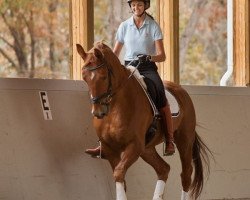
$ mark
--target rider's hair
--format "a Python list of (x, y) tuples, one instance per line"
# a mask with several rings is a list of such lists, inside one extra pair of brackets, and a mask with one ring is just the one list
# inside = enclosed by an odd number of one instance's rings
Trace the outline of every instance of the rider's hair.
[(149, 16), (153, 21), (154, 19), (154, 17), (147, 12), (145, 10), (146, 15)]

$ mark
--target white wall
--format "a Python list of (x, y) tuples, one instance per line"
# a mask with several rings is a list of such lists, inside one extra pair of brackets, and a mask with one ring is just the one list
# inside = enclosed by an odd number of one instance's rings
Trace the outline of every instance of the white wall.
[[(97, 138), (92, 127), (87, 89), (84, 83), (79, 81), (45, 80), (13, 79), (0, 79), (0, 152), (0, 199), (11, 200), (23, 199), (28, 200), (60, 200), (75, 200), (79, 199), (90, 200), (110, 200), (115, 198), (114, 186), (109, 166), (106, 161), (91, 158), (83, 153), (84, 149), (96, 145)], [(185, 86), (191, 95), (197, 112), (198, 130), (199, 134), (214, 153), (216, 162), (211, 161), (211, 173), (208, 180), (205, 184), (201, 199), (205, 200), (218, 199), (231, 199), (250, 198), (250, 162), (249, 149), (250, 137), (249, 133), (250, 109), (250, 88), (195, 87)], [(152, 198), (156, 177), (154, 171), (145, 163), (140, 160), (130, 168), (127, 175), (128, 199), (133, 200), (147, 200)], [(180, 199), (181, 188), (180, 181), (180, 162), (177, 152), (173, 157), (165, 157), (172, 167), (166, 190), (165, 199), (173, 200)], [(41, 90), (47, 91), (51, 108), (53, 120), (44, 120), (39, 94)], [(160, 154), (162, 149), (161, 144), (158, 148)]]
[[(81, 82), (69, 81), (39, 80), (17, 79), (0, 79), (0, 165), (0, 199), (9, 200), (63, 200), (96, 199), (105, 200), (112, 199), (114, 195), (107, 186), (112, 185), (112, 178), (106, 174), (111, 174), (107, 164), (99, 160), (93, 159), (84, 154), (84, 149), (92, 145), (96, 145), (97, 140), (92, 127), (88, 96), (86, 89)], [(47, 90), (53, 120), (44, 120), (40, 98), (39, 91)]]
[(211, 174), (207, 183), (203, 194), (204, 198), (211, 199), (226, 198), (230, 199), (245, 198), (250, 198), (250, 145), (250, 88), (239, 88), (217, 87), (187, 87), (187, 89), (190, 93), (194, 102), (195, 107), (197, 111), (197, 121), (202, 127), (198, 128), (200, 134), (214, 153), (215, 159), (216, 162), (211, 162)]

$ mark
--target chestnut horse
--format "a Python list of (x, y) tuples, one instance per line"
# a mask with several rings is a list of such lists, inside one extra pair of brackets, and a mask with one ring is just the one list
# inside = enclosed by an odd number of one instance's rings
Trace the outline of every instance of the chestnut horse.
[[(116, 184), (116, 200), (127, 200), (124, 184), (125, 175), (129, 167), (140, 157), (146, 162), (153, 167), (158, 177), (153, 200), (162, 200), (166, 181), (171, 167), (161, 158), (154, 147), (164, 141), (164, 134), (160, 126), (152, 139), (147, 144), (145, 141), (147, 131), (153, 120), (153, 112), (149, 101), (140, 85), (134, 76), (130, 76), (131, 72), (122, 65), (117, 57), (108, 46), (99, 41), (89, 52), (85, 52), (82, 46), (77, 43), (77, 50), (84, 61), (82, 71), (82, 75), (88, 86), (92, 104), (93, 124), (99, 138), (101, 145), (101, 153), (109, 162), (113, 170), (113, 174)], [(188, 200), (188, 191), (191, 197), (197, 199), (201, 192), (203, 187), (204, 176), (203, 173), (204, 161), (207, 168), (209, 168), (209, 159), (207, 154), (209, 150), (197, 134), (195, 129), (196, 125), (196, 120), (194, 107), (190, 97), (186, 91), (179, 85), (169, 82), (164, 82), (165, 88), (171, 92), (175, 97), (180, 107), (180, 114), (173, 119), (175, 133), (174, 138), (180, 156), (182, 167), (181, 178), (183, 190), (181, 200)], [(194, 176), (192, 181), (191, 175), (193, 171), (194, 165)]]

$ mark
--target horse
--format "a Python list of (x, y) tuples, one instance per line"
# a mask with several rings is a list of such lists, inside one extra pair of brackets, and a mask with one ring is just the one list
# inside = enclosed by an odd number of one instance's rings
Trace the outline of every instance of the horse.
[[(120, 61), (110, 48), (105, 44), (101, 42), (96, 42), (92, 49), (86, 52), (80, 44), (76, 44), (77, 51), (84, 61), (82, 69), (82, 74), (83, 80), (87, 83), (91, 100), (91, 112), (93, 116), (93, 125), (99, 138), (101, 145), (101, 153), (105, 159), (107, 159), (111, 165), (116, 186), (116, 200), (127, 200), (126, 193), (125, 176), (128, 169), (140, 157), (147, 163), (152, 166), (156, 173), (158, 178), (153, 198), (153, 200), (162, 200), (165, 186), (170, 170), (170, 166), (157, 152), (155, 146), (164, 141), (164, 134), (159, 121), (157, 131), (150, 140), (146, 143), (146, 134), (153, 120), (153, 111), (145, 92), (134, 76), (131, 76), (131, 72), (122, 65)], [(190, 97), (186, 91), (179, 85), (172, 82), (164, 81), (164, 86), (176, 99), (179, 105), (180, 109), (179, 115), (173, 119), (175, 144), (179, 152), (182, 168), (181, 177), (182, 189), (181, 200), (186, 200), (190, 197), (196, 199), (199, 197), (203, 188), (205, 166), (209, 171), (209, 149), (196, 132), (196, 118), (194, 106)], [(193, 180), (192, 176), (194, 170)]]

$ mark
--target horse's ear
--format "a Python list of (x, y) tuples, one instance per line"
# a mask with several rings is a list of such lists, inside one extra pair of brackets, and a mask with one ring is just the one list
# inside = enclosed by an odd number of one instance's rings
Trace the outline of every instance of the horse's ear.
[(83, 58), (83, 61), (85, 59), (87, 55), (84, 50), (82, 46), (80, 44), (76, 44), (77, 51), (79, 55)]
[(99, 49), (95, 48), (94, 50), (94, 54), (98, 59), (102, 59), (104, 57), (103, 54)]

